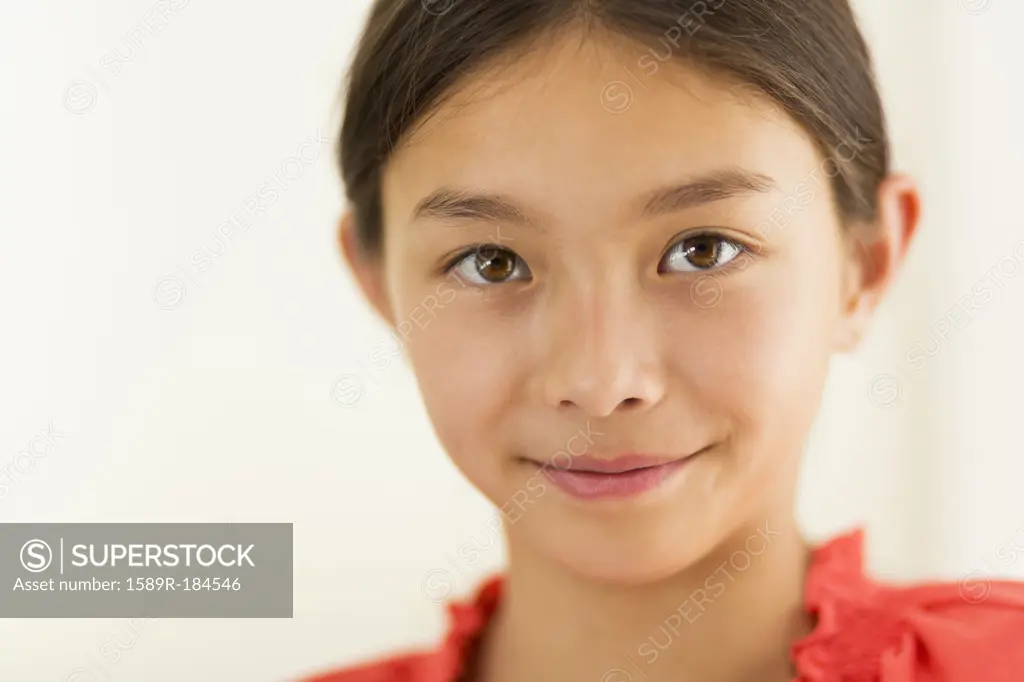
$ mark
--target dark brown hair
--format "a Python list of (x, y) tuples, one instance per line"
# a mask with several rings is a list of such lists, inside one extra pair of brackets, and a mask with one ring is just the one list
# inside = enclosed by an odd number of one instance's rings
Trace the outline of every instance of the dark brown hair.
[[(570, 27), (598, 27), (633, 40), (650, 50), (642, 59), (657, 68), (655, 60), (679, 58), (756, 87), (782, 106), (815, 140), (830, 167), (831, 188), (842, 220), (873, 219), (877, 187), (888, 171), (889, 155), (883, 110), (873, 76), (869, 53), (847, 0), (375, 0), (349, 72), (338, 152), (341, 173), (352, 207), (361, 244), (368, 253), (379, 255), (382, 229), (381, 172), (392, 152), (413, 127), (454, 92), (458, 81), (526, 44)], [(856, 152), (848, 156), (838, 152), (844, 146)]]

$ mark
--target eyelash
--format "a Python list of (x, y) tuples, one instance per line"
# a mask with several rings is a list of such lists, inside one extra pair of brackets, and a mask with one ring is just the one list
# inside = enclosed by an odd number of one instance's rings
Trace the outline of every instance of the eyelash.
[(470, 256), (481, 252), (485, 250), (505, 251), (509, 250), (492, 243), (482, 243), (465, 248), (457, 252), (444, 262), (440, 271), (441, 274), (448, 274), (465, 259)]
[[(692, 233), (684, 234), (675, 239), (666, 249), (659, 263), (659, 273), (661, 262), (676, 249), (683, 245), (686, 241), (704, 237), (710, 237), (723, 244), (729, 245), (737, 250), (736, 255), (723, 265), (704, 269), (698, 268), (691, 272), (705, 272), (720, 271), (728, 267), (742, 256), (753, 256), (755, 248), (735, 238), (730, 237), (713, 230), (704, 230)], [(686, 274), (678, 272), (662, 274)]]
[[(675, 249), (679, 247), (688, 240), (704, 237), (710, 237), (716, 239), (737, 249), (738, 253), (728, 262), (721, 266), (704, 269), (705, 272), (723, 269), (742, 256), (754, 256), (754, 248), (741, 241), (712, 230), (707, 230), (681, 235), (669, 244), (659, 262), (659, 271), (661, 262)], [(482, 243), (462, 249), (455, 253), (444, 262), (440, 270), (440, 275), (448, 275), (461, 263), (468, 257), (487, 249), (509, 252), (525, 264), (521, 257), (513, 251), (492, 243)], [(488, 286), (494, 286), (505, 282), (495, 282)], [(670, 272), (665, 274), (685, 274), (678, 272)], [(696, 272), (703, 271), (698, 268)]]

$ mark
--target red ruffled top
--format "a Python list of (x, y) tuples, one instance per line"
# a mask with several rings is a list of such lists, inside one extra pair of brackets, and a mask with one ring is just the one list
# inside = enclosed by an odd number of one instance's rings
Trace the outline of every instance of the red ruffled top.
[[(796, 682), (1024, 682), (1024, 582), (989, 579), (977, 572), (956, 583), (928, 583), (911, 586), (883, 585), (866, 576), (863, 569), (863, 531), (855, 530), (814, 549), (805, 585), (805, 609), (818, 618), (814, 632), (793, 644), (792, 655), (798, 675)], [(448, 604), (450, 627), (443, 645), (431, 652), (406, 655), (308, 678), (305, 682), (455, 682), (468, 661), (483, 630), (499, 603), (503, 579), (496, 577), (482, 585), (472, 602)]]

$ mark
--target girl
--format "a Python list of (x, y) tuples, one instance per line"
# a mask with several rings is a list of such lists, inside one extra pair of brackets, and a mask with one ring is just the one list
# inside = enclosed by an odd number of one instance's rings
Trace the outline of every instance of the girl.
[(452, 604), (450, 633), (439, 648), (319, 676), (312, 682), (649, 682), (689, 680), (705, 682), (992, 682), (1024, 679), (1024, 589), (1018, 584), (893, 586), (879, 584), (863, 573), (858, 531), (809, 548), (793, 520), (799, 458), (820, 401), (831, 355), (854, 348), (899, 270), (919, 220), (919, 194), (912, 179), (892, 172), (883, 113), (865, 45), (847, 0), (378, 0), (351, 68), (339, 161), (351, 206), (340, 226), (341, 247), (371, 305), (400, 334), (439, 440), (463, 474), (501, 509), (510, 562), (506, 576), (489, 581), (468, 604)]

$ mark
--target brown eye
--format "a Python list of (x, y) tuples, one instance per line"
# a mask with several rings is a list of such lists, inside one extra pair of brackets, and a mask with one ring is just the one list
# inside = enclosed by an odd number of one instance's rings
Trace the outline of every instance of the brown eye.
[(476, 253), (476, 269), (485, 280), (495, 283), (503, 281), (512, 275), (515, 269), (517, 259), (515, 255), (507, 251), (495, 249), (482, 249)]
[(659, 267), (660, 272), (672, 271), (690, 272), (708, 270), (725, 265), (743, 252), (744, 248), (720, 236), (712, 234), (702, 234), (684, 239), (675, 245), (666, 255)]
[(486, 285), (499, 284), (528, 277), (530, 273), (529, 269), (523, 261), (514, 252), (491, 245), (485, 245), (462, 257), (452, 268), (461, 279), (469, 284)]

